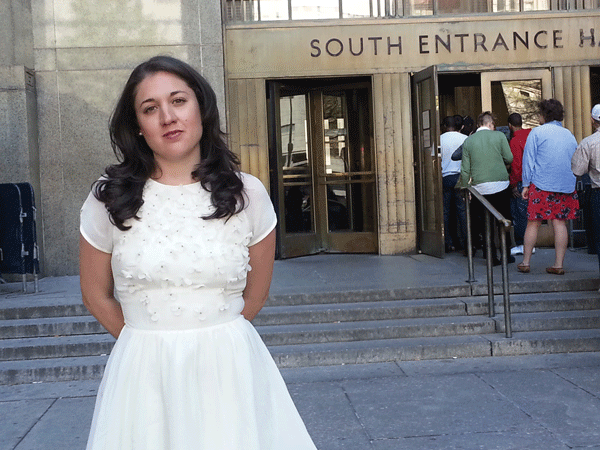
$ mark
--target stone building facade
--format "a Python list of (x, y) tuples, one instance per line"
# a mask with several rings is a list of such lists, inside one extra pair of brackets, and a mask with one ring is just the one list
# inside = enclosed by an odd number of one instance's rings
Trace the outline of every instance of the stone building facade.
[(419, 251), (443, 256), (443, 235), (437, 147), (440, 117), (451, 114), (475, 116), (484, 109), (498, 109), (502, 118), (519, 106), (519, 97), (558, 97), (566, 106), (565, 125), (580, 139), (591, 133), (588, 117), (592, 103), (600, 101), (600, 6), (596, 0), (432, 1), (403, 0), (353, 1), (193, 0), (128, 0), (124, 2), (94, 2), (87, 0), (3, 0), (0, 11), (0, 183), (29, 181), (35, 188), (38, 210), (38, 232), (44, 276), (77, 274), (78, 212), (93, 182), (114, 159), (107, 132), (109, 116), (129, 72), (140, 62), (156, 54), (169, 54), (193, 64), (215, 88), (232, 149), (241, 155), (242, 169), (258, 176), (269, 189), (278, 214), (278, 257), (289, 257), (321, 252), (366, 252), (384, 254)]

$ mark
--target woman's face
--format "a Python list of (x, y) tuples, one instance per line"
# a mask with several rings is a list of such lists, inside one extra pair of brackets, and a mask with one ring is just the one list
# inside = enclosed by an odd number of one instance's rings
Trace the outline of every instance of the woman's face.
[(186, 165), (192, 168), (200, 162), (200, 154), (199, 143), (203, 133), (201, 113), (195, 93), (184, 80), (173, 74), (166, 72), (158, 72), (148, 76), (138, 85), (134, 100), (135, 111), (140, 131), (154, 154), (155, 160), (159, 167), (163, 168), (169, 165)]

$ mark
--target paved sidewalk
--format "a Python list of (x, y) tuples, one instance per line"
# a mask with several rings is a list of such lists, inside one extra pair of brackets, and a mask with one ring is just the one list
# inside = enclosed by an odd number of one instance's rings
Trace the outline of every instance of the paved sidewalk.
[[(600, 449), (600, 353), (571, 354), (426, 361), (288, 369), (282, 371), (292, 395), (319, 450), (446, 450), (457, 449), (516, 450)], [(9, 386), (0, 386), (0, 450), (83, 450), (89, 429), (98, 381), (86, 381)]]
[[(309, 256), (275, 261), (274, 274), (270, 294), (275, 295), (283, 295), (348, 292), (370, 290), (383, 290), (459, 286), (466, 287), (468, 277), (467, 258), (455, 251), (442, 259), (420, 254), (408, 255), (382, 256), (370, 254), (333, 254)], [(509, 280), (511, 284), (523, 284), (540, 282), (547, 283), (570, 281), (574, 282), (585, 280), (590, 281), (593, 288), (599, 288), (599, 272), (597, 255), (588, 254), (586, 249), (569, 249), (566, 254), (564, 266), (566, 271), (565, 275), (561, 276), (547, 274), (544, 268), (553, 264), (555, 250), (546, 248), (538, 249), (531, 259), (531, 273), (525, 274), (518, 272), (515, 263), (508, 265)], [(42, 278), (40, 282), (40, 292), (34, 296), (40, 299), (46, 295), (72, 297), (80, 296), (78, 276)], [(485, 288), (487, 282), (485, 262), (479, 251), (474, 259), (475, 284)], [(5, 297), (20, 298), (21, 282), (0, 284), (0, 301)], [(501, 283), (501, 266), (494, 267), (494, 283)], [(30, 296), (33, 289), (33, 282), (28, 282)], [(522, 260), (522, 256), (516, 256), (517, 263)]]
[[(437, 258), (421, 254), (392, 256), (335, 254), (321, 255), (276, 261), (273, 281), (271, 295), (306, 293), (335, 292), (455, 286), (466, 286), (468, 277), (467, 258), (455, 251), (442, 258)], [(538, 248), (531, 261), (531, 273), (525, 274), (517, 271), (516, 264), (522, 261), (522, 256), (516, 256), (516, 263), (508, 265), (509, 280), (511, 284), (539, 282), (550, 283), (557, 281), (595, 280), (595, 289), (599, 287), (598, 283), (599, 271), (597, 255), (588, 254), (586, 249), (568, 249), (564, 261), (565, 275), (561, 276), (547, 274), (544, 269), (554, 263), (554, 249), (546, 248)], [(474, 259), (475, 284), (487, 286), (485, 261), (481, 256), (481, 249)], [(501, 266), (494, 267), (494, 283), (502, 283)]]
[[(600, 448), (600, 353), (570, 354), (424, 361), (286, 369), (281, 372), (319, 450), (474, 449), (544, 449)], [(456, 253), (441, 259), (420, 255), (387, 256), (367, 255), (321, 255), (276, 262), (272, 295), (340, 293), (362, 290), (387, 290), (464, 285), (467, 277), (466, 258)], [(0, 386), (0, 450), (84, 450), (99, 381), (74, 382)], [(539, 281), (550, 286), (558, 280), (569, 282), (586, 281), (593, 290), (598, 288), (598, 260), (584, 250), (568, 250), (565, 262), (566, 275), (559, 277), (545, 273), (544, 268), (553, 262), (553, 249), (539, 249), (532, 260), (532, 273), (517, 273), (514, 263), (509, 266), (510, 287)], [(79, 303), (78, 276), (41, 279), (41, 293), (27, 295), (35, 303), (51, 297)], [(4, 299), (21, 298), (19, 282), (0, 286), (0, 309)], [(475, 259), (477, 284), (485, 284), (485, 261), (480, 257)], [(498, 266), (494, 270), (496, 283), (501, 280)]]

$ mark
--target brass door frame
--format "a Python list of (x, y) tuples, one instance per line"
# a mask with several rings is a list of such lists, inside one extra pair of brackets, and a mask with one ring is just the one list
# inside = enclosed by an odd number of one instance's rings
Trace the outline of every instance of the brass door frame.
[[(415, 156), (415, 171), (417, 210), (417, 227), (418, 247), (420, 252), (433, 256), (444, 257), (443, 203), (442, 197), (441, 158), (439, 144), (439, 102), (437, 72), (436, 66), (431, 66), (413, 75), (413, 91), (412, 95), (414, 116)], [(422, 109), (421, 100), (422, 96), (427, 99), (430, 107), (426, 109)], [(430, 91), (424, 91), (424, 86), (427, 81), (430, 85)]]
[(492, 71), (480, 73), (481, 85), (481, 89), (482, 111), (492, 111), (492, 95), (491, 88), (492, 82), (501, 81), (541, 80), (542, 84), (542, 94), (543, 98), (550, 98), (552, 95), (552, 73), (550, 69), (536, 69), (533, 70)]
[[(344, 231), (345, 230), (330, 231), (328, 216), (328, 186), (343, 184), (369, 183), (373, 185), (373, 208), (376, 208), (375, 181), (374, 144), (372, 129), (371, 87), (368, 82), (357, 81), (329, 86), (299, 87), (283, 82), (270, 82), (271, 109), (270, 114), (271, 132), (270, 130), (271, 151), (277, 158), (271, 157), (272, 186), (277, 190), (275, 202), (281, 220), (278, 229), (279, 242), (278, 247), (278, 256), (284, 258), (326, 252), (377, 253), (377, 214), (373, 214), (373, 230), (368, 232)], [(312, 178), (312, 206), (314, 233), (287, 233), (285, 229), (285, 195), (280, 155), (283, 145), (281, 134), (281, 115), (279, 107), (283, 91), (307, 95), (307, 119), (310, 171)], [(370, 122), (369, 147), (373, 170), (366, 172), (350, 172), (327, 174), (325, 165), (323, 96), (332, 93), (345, 93), (348, 89), (362, 89), (368, 91), (368, 113)]]

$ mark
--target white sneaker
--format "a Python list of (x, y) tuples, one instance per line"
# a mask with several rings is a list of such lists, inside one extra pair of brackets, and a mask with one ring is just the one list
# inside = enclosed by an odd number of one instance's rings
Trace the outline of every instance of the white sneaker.
[[(517, 255), (521, 255), (525, 252), (524, 251), (523, 245), (519, 245), (521, 246), (516, 246), (512, 248), (511, 249), (511, 255), (513, 256)], [(535, 246), (532, 250), (532, 254), (535, 254)]]

